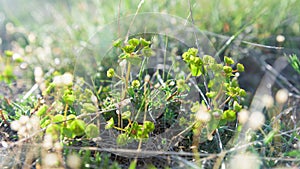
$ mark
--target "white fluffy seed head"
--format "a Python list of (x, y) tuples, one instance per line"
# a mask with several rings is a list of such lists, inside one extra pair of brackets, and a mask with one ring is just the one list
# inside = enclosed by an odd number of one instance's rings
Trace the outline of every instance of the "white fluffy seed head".
[(15, 131), (18, 131), (20, 129), (21, 125), (19, 121), (17, 120), (16, 120), (12, 122), (11, 125), (11, 129)]
[(36, 130), (40, 129), (40, 121), (38, 117), (34, 115), (30, 118), (30, 123), (32, 126), (34, 130)]
[(21, 116), (19, 119), (19, 123), (22, 125), (24, 125), (29, 121), (29, 117), (27, 116), (23, 116), (25, 115)]
[(98, 100), (96, 96), (94, 95), (91, 96), (91, 101), (95, 104), (99, 103), (98, 102)]
[(169, 84), (170, 86), (174, 86), (175, 84), (174, 80), (173, 82), (172, 80)]
[(204, 106), (201, 106), (199, 110), (198, 110), (196, 114), (196, 118), (198, 121), (205, 122), (209, 122), (211, 118), (211, 115), (210, 114)]
[(155, 89), (158, 89), (160, 86), (159, 82), (158, 84), (157, 82), (154, 86)]
[(62, 146), (60, 142), (55, 142), (54, 145), (55, 150), (57, 151), (61, 151), (63, 147)]
[(254, 111), (256, 112), (252, 112), (249, 118), (248, 124), (251, 129), (255, 130), (259, 129), (263, 125), (265, 121), (265, 117), (263, 113), (262, 112)]
[(58, 76), (54, 76), (53, 79), (53, 83), (57, 86), (62, 86), (63, 84), (63, 80), (61, 75), (56, 75)]
[(33, 127), (31, 123), (26, 123), (25, 126), (27, 131), (32, 131)]
[(238, 114), (238, 121), (242, 124), (244, 124), (248, 121), (250, 113), (248, 110), (244, 109), (242, 109)]
[(72, 85), (73, 84), (73, 80), (74, 78), (72, 74), (68, 72), (64, 73), (62, 76), (62, 80), (64, 85)]
[(275, 95), (276, 101), (280, 104), (284, 104), (288, 99), (288, 91), (285, 89), (279, 89), (281, 90), (277, 91), (276, 96)]
[(53, 139), (51, 135), (50, 134), (46, 134), (43, 141), (43, 147), (47, 150), (52, 148), (53, 146)]
[(240, 168), (247, 169), (259, 169), (261, 164), (261, 161), (257, 155), (247, 152), (248, 153), (243, 153), (237, 154), (232, 157), (229, 162), (229, 168), (234, 169), (242, 169)]
[(263, 103), (266, 108), (271, 108), (274, 104), (274, 100), (272, 96), (268, 95), (263, 95), (262, 100)]
[(43, 165), (44, 163), (45, 168), (57, 167), (59, 164), (59, 159), (57, 154), (53, 153), (48, 153), (50, 154), (46, 154), (43, 160)]
[(151, 77), (148, 73), (144, 78), (144, 81), (148, 83), (150, 81)]
[(279, 35), (276, 37), (276, 41), (280, 43), (284, 42), (285, 41), (285, 37), (283, 35)]
[(81, 168), (81, 160), (79, 156), (75, 154), (70, 154), (72, 155), (68, 155), (67, 158), (67, 165), (72, 169), (77, 169)]
[(27, 129), (26, 126), (21, 126), (19, 129), (17, 134), (21, 137), (25, 137), (29, 135), (27, 134), (29, 134)]

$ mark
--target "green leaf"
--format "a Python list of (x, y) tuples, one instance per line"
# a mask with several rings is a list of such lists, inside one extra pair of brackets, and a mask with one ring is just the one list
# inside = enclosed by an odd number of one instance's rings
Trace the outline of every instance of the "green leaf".
[(142, 58), (141, 58), (137, 56), (129, 56), (131, 57), (127, 57), (126, 60), (133, 65), (140, 65), (141, 61), (142, 63)]
[(150, 133), (150, 132), (154, 131), (155, 127), (154, 123), (150, 121), (145, 121), (144, 124), (144, 128), (145, 126), (144, 130), (148, 133)]
[(121, 47), (122, 41), (121, 39), (117, 39), (117, 40), (113, 42), (113, 46), (116, 47)]
[(242, 97), (245, 97), (247, 94), (245, 90), (244, 89), (240, 89), (239, 91), (239, 95)]
[(43, 97), (44, 96), (51, 93), (51, 92), (55, 87), (56, 85), (54, 83), (50, 83), (49, 85), (43, 93)]
[(71, 114), (67, 116), (67, 124), (69, 127), (71, 123), (77, 118), (76, 115), (72, 114)]
[(132, 160), (128, 169), (136, 169), (137, 161), (135, 158), (133, 161)]
[(105, 129), (110, 129), (114, 127), (114, 119), (112, 118), (111, 117), (109, 121), (108, 119), (106, 126), (105, 124)]
[(198, 49), (194, 48), (190, 48), (189, 50), (188, 48), (188, 53), (191, 55), (196, 56), (198, 52)]
[(234, 64), (234, 60), (233, 59), (226, 56), (224, 57), (224, 61), (227, 65), (231, 65)]
[(145, 46), (142, 50), (142, 55), (146, 57), (150, 57), (154, 55), (155, 54), (153, 50), (149, 47), (147, 46), (146, 48)]
[(6, 65), (4, 71), (3, 70), (3, 75), (2, 75), (5, 81), (8, 83), (12, 82), (16, 77), (15, 76), (13, 73), (13, 67), (10, 65)]
[(211, 92), (207, 92), (206, 95), (208, 98), (212, 98), (216, 96), (217, 94), (217, 92), (213, 91), (209, 91)]
[(126, 111), (122, 113), (122, 119), (130, 119), (131, 113), (130, 111)]
[(268, 144), (272, 141), (274, 137), (277, 132), (278, 131), (273, 130), (272, 131), (268, 133), (268, 134), (264, 139), (264, 144)]
[(140, 38), (140, 41), (141, 45), (146, 46), (144, 47), (148, 46), (147, 47), (151, 44), (151, 42), (146, 40), (142, 38)]
[(136, 46), (135, 47), (139, 45), (140, 42), (139, 39), (133, 38), (129, 40), (128, 39), (128, 44), (132, 46)]
[(70, 128), (73, 133), (77, 136), (82, 136), (84, 134), (85, 128), (86, 125), (84, 121), (79, 119), (75, 119), (70, 125)]
[(83, 105), (82, 105), (84, 110), (88, 113), (95, 113), (97, 110), (97, 108), (94, 104), (90, 103), (83, 103)]
[(192, 76), (200, 76), (202, 74), (201, 69), (201, 67), (196, 66), (193, 64), (190, 65)]
[(283, 156), (295, 157), (299, 159), (300, 157), (300, 150), (299, 149), (297, 150), (293, 150), (283, 154), (285, 155)]
[(126, 53), (131, 54), (133, 51), (134, 53), (134, 50), (136, 47), (132, 45), (127, 45), (123, 47), (123, 51)]
[(240, 63), (239, 64), (238, 62), (237, 67), (238, 72), (244, 72), (244, 65)]
[(53, 140), (57, 140), (59, 138), (60, 132), (60, 126), (56, 124), (51, 124), (47, 127), (46, 132), (46, 134), (50, 134), (52, 136)]
[(60, 114), (58, 114), (54, 116), (52, 120), (52, 122), (61, 124), (64, 120), (64, 116)]
[(288, 60), (291, 65), (294, 69), (294, 70), (300, 74), (300, 61), (297, 56), (298, 55), (292, 54), (294, 55), (289, 55), (289, 59)]
[(75, 136), (70, 128), (64, 127), (62, 127), (61, 130), (62, 135), (68, 138), (74, 138)]
[(65, 90), (63, 97), (62, 97), (64, 102), (69, 105), (72, 105), (73, 104), (75, 100), (75, 96), (74, 96), (72, 91), (70, 90)]
[(41, 106), (36, 113), (36, 115), (40, 117), (46, 114), (46, 112), (48, 109), (48, 105), (45, 104)]
[(7, 57), (12, 57), (14, 53), (13, 52), (9, 50), (5, 50), (4, 52)]
[(117, 137), (116, 141), (117, 145), (123, 146), (121, 145), (126, 145), (128, 140), (128, 136), (124, 133), (123, 134), (119, 134)]
[(224, 111), (223, 115), (223, 119), (229, 120), (230, 121), (234, 121), (236, 118), (236, 112), (233, 110), (229, 110), (231, 109)]
[(113, 68), (109, 68), (107, 72), (107, 76), (108, 78), (112, 78), (114, 76), (115, 72)]
[(98, 127), (94, 124), (90, 124), (86, 127), (85, 132), (88, 138), (95, 138), (99, 136), (100, 132)]
[(46, 127), (50, 124), (51, 124), (51, 121), (47, 115), (45, 118), (44, 118), (40, 121), (41, 127), (41, 128), (45, 128)]
[(241, 106), (237, 101), (234, 101), (233, 106), (233, 108), (235, 112), (239, 112), (242, 108), (242, 104)]
[(223, 71), (227, 74), (231, 74), (232, 72), (232, 67), (228, 66), (223, 66)]

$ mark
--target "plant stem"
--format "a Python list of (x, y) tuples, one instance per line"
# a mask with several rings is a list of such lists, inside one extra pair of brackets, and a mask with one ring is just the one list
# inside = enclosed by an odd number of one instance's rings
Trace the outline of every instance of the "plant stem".
[(66, 127), (67, 116), (68, 104), (66, 104), (64, 111), (64, 120), (65, 120), (64, 124)]

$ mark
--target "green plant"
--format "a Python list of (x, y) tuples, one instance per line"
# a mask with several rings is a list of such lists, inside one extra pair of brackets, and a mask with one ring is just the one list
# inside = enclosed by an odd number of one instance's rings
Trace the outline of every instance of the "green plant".
[(4, 52), (4, 56), (1, 56), (0, 54), (0, 65), (2, 65), (3, 69), (0, 70), (1, 72), (0, 77), (0, 81), (3, 81), (9, 84), (15, 80), (16, 78), (16, 76), (14, 72), (15, 66), (23, 62), (23, 59), (16, 54), (14, 55), (15, 54), (11, 51), (7, 50)]
[(300, 62), (297, 56), (298, 55), (292, 54), (294, 55), (288, 55), (288, 60), (290, 64), (297, 73), (300, 74)]
[[(244, 71), (244, 66), (239, 63), (235, 64), (234, 60), (228, 57), (224, 56), (224, 64), (215, 62), (217, 61), (212, 57), (205, 54), (202, 58), (198, 56), (198, 50), (191, 47), (188, 51), (183, 53), (182, 57), (189, 69), (190, 73), (185, 78), (179, 77), (173, 79), (170, 75), (166, 75), (158, 70), (153, 72), (145, 68), (149, 58), (154, 52), (150, 48), (151, 41), (133, 38), (124, 43), (120, 40), (115, 41), (114, 46), (121, 50), (119, 57), (119, 61), (120, 69), (110, 68), (107, 72), (107, 77), (118, 79), (120, 82), (122, 90), (116, 93), (112, 89), (110, 95), (119, 97), (109, 98), (110, 102), (104, 105), (117, 108), (117, 112), (109, 112), (105, 114), (107, 120), (106, 129), (115, 129), (121, 132), (117, 138), (117, 144), (126, 144), (134, 140), (147, 139), (152, 132), (157, 132), (158, 119), (148, 112), (158, 109), (162, 112), (165, 128), (176, 121), (177, 111), (184, 99), (184, 93), (188, 93), (191, 87), (188, 83), (191, 77), (204, 78), (203, 85), (197, 84), (202, 90), (206, 90), (205, 95), (202, 95), (202, 104), (195, 103), (191, 110), (192, 112), (192, 119), (188, 119), (180, 118), (181, 124), (190, 123), (196, 128), (197, 117), (202, 105), (203, 105), (211, 118), (206, 121), (205, 126), (211, 134), (219, 127), (235, 120), (238, 113), (243, 107), (241, 102), (246, 95), (245, 90), (240, 88), (238, 84), (238, 74)], [(132, 65), (141, 65), (135, 79), (130, 77)], [(152, 99), (160, 95), (159, 99)], [(130, 108), (131, 104), (134, 109)], [(139, 117), (142, 113), (142, 118)]]

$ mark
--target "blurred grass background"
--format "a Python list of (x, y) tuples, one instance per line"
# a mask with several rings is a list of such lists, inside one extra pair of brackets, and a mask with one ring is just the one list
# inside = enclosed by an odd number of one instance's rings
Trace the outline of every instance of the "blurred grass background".
[[(247, 30), (247, 39), (251, 39), (262, 44), (265, 38), (280, 34), (288, 36), (299, 36), (300, 32), (299, 24), (300, 18), (299, 19), (300, 2), (296, 0), (288, 0), (284, 1), (278, 0), (260, 0), (254, 1), (248, 0), (244, 1), (234, 0), (192, 0), (188, 1), (176, 0), (172, 1), (164, 0), (146, 0), (141, 7), (140, 12), (157, 12), (166, 13), (191, 20), (190, 15), (190, 4), (193, 14), (195, 25), (201, 29), (219, 34), (232, 35), (238, 31), (242, 26), (247, 24), (252, 21), (253, 17), (260, 13), (262, 14), (251, 24)], [(11, 22), (16, 26), (21, 26), (30, 31), (57, 37), (61, 39), (68, 37), (69, 41), (84, 40), (93, 34), (96, 28), (104, 25), (123, 16), (134, 14), (141, 0), (117, 0), (113, 1), (97, 0), (80, 0), (76, 1), (66, 0), (41, 1), (37, 0), (33, 0), (29, 2), (25, 0), (12, 0), (10, 1), (0, 1), (1, 22), (2, 28), (7, 22)], [(43, 39), (43, 37), (38, 38)]]
[[(187, 20), (194, 23), (196, 27), (208, 34), (209, 38), (212, 42), (217, 51), (223, 47), (226, 40), (241, 30), (243, 31), (237, 37), (239, 42), (230, 46), (222, 55), (228, 55), (237, 60), (250, 56), (242, 61), (246, 67), (247, 75), (240, 77), (242, 86), (249, 90), (250, 92), (254, 92), (261, 79), (264, 72), (257, 60), (253, 59), (262, 57), (274, 59), (281, 56), (286, 53), (290, 54), (294, 53), (300, 56), (300, 0), (247, 0), (243, 1), (237, 0), (147, 0), (143, 1), (137, 0), (115, 0), (111, 1), (103, 0), (54, 0), (50, 1), (42, 0), (12, 0), (8, 1), (0, 1), (0, 54), (7, 50), (12, 50), (22, 56), (26, 62), (27, 70), (25, 74), (29, 76), (23, 78), (29, 82), (29, 86), (33, 83), (29, 80), (34, 81), (33, 73), (36, 66), (41, 66), (45, 73), (54, 68), (58, 73), (73, 72), (76, 64), (76, 58), (80, 56), (80, 49), (85, 48), (89, 42), (90, 38), (102, 28), (111, 23), (130, 15), (134, 15), (138, 9), (139, 4), (141, 4), (138, 13), (150, 12), (159, 13), (164, 13), (176, 16)], [(258, 48), (252, 45), (241, 43), (241, 41), (246, 41), (269, 46), (282, 46), (285, 50), (275, 50), (262, 47)], [(99, 57), (99, 53), (91, 52), (91, 57)], [(286, 73), (290, 75), (295, 74), (289, 69)], [(95, 46), (91, 46), (91, 50), (95, 50), (100, 47)], [(297, 78), (293, 78), (294, 84), (297, 84)], [(284, 40), (279, 42), (278, 37), (284, 38)], [(252, 80), (248, 80), (250, 76)], [(254, 53), (252, 49), (256, 50)]]
[[(299, 16), (300, 6), (300, 1), (294, 0), (255, 0), (257, 1), (247, 0), (243, 1), (237, 0), (189, 0), (185, 1), (181, 0), (148, 0), (144, 1), (136, 0), (115, 0), (111, 1), (103, 0), (80, 0), (76, 1), (68, 0), (54, 0), (50, 1), (42, 0), (10, 0), (10, 1), (0, 1), (0, 30), (1, 53), (5, 50), (12, 50), (26, 57), (30, 67), (32, 65), (43, 65), (44, 70), (55, 66), (58, 70), (65, 71), (72, 69), (75, 64), (78, 49), (86, 45), (95, 32), (106, 25), (123, 17), (135, 14), (141, 2), (141, 7), (138, 13), (151, 12), (165, 13), (183, 18), (193, 23), (201, 30), (213, 33), (216, 36), (211, 38), (217, 50), (224, 46), (224, 41), (220, 42), (214, 37), (228, 38), (244, 28), (238, 39), (271, 46), (283, 46), (295, 53), (299, 52), (300, 45), (300, 20)], [(275, 38), (279, 35), (283, 35), (286, 41), (278, 43)], [(191, 16), (192, 10), (193, 21)]]

